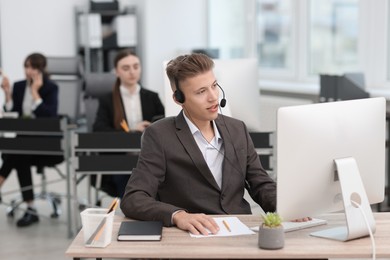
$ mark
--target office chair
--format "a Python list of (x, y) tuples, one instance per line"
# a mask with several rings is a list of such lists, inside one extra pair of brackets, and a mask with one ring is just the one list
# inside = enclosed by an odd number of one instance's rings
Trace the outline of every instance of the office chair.
[(80, 119), (81, 111), (81, 102), (84, 72), (82, 64), (80, 57), (47, 57), (47, 70), (49, 74), (51, 79), (57, 83), (59, 87), (59, 104), (58, 113), (63, 116), (67, 116), (69, 123), (77, 123), (78, 119)]
[[(111, 92), (112, 92), (116, 79), (116, 76), (112, 73), (89, 73), (85, 75), (85, 93), (84, 100), (86, 120), (87, 131), (88, 133), (93, 132), (93, 124), (95, 120), (99, 104), (99, 98)], [(97, 191), (95, 197), (96, 205), (100, 206), (102, 198), (98, 198), (98, 191), (100, 190), (104, 192), (110, 196), (115, 196), (115, 189), (113, 184), (111, 181), (111, 176), (105, 175), (89, 175), (89, 181), (91, 186), (95, 187)], [(83, 175), (79, 178), (79, 182), (87, 175)]]
[(100, 97), (111, 92), (115, 83), (116, 77), (113, 73), (89, 73), (85, 75), (85, 95), (84, 100), (87, 124), (87, 132), (92, 132), (92, 127), (96, 117), (97, 109), (98, 111), (99, 99)]

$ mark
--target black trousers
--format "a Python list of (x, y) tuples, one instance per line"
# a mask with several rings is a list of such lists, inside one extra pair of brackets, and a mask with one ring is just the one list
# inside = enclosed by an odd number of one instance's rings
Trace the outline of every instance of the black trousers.
[[(60, 163), (64, 160), (64, 156), (52, 155), (31, 155), (9, 154), (3, 154), (3, 162), (2, 166), (0, 170), (0, 176), (2, 176), (6, 179), (14, 168), (17, 172), (18, 180), (21, 188), (29, 187), (33, 185), (32, 179), (31, 166), (43, 167), (48, 166), (53, 166)], [(32, 187), (29, 189), (22, 191), (22, 195), (23, 201), (30, 201), (34, 199), (34, 192)]]

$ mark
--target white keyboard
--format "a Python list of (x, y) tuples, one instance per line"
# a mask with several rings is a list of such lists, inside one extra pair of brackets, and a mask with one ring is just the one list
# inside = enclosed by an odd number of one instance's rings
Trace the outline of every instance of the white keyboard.
[[(311, 227), (322, 225), (324, 225), (328, 222), (327, 221), (323, 219), (319, 219), (313, 218), (312, 220), (304, 222), (291, 222), (287, 221), (282, 223), (282, 224), (284, 227), (284, 231), (287, 232), (298, 230)], [(256, 227), (251, 227), (251, 230), (258, 232), (259, 231), (259, 227), (258, 226)]]

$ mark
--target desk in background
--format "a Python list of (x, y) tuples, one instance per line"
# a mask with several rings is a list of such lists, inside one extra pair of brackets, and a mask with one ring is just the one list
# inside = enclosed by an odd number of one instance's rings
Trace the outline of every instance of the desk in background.
[[(70, 155), (72, 163), (72, 193), (69, 197), (73, 197), (73, 227), (74, 235), (81, 225), (79, 208), (80, 208), (78, 192), (77, 191), (77, 185), (79, 181), (78, 176), (89, 176), (93, 174), (97, 174), (97, 183), (99, 184), (103, 174), (130, 174), (137, 163), (141, 145), (141, 133), (109, 132), (79, 133), (73, 132), (71, 136), (71, 144)], [(88, 202), (91, 202), (90, 192), (88, 192)], [(96, 188), (98, 192), (99, 185), (97, 184)], [(96, 199), (98, 199), (97, 192)]]
[[(66, 167), (66, 174), (65, 172), (67, 196), (70, 194), (69, 177), (70, 179), (70, 168), (68, 160), (69, 156), (69, 133), (70, 127), (66, 118), (37, 118), (33, 119), (19, 118), (0, 118), (0, 152), (7, 154), (47, 155), (60, 155), (64, 156), (64, 160)], [(72, 237), (71, 230), (70, 197), (67, 198), (67, 214), (68, 238)], [(57, 209), (54, 203), (52, 203), (55, 209), (53, 214), (57, 214)], [(43, 183), (39, 186), (44, 186), (48, 183)]]
[[(191, 238), (188, 233), (174, 227), (164, 228), (161, 242), (148, 241), (144, 242), (118, 242), (116, 238), (120, 223), (124, 218), (119, 216), (115, 217), (111, 244), (105, 248), (88, 248), (84, 247), (82, 230), (76, 237), (66, 252), (67, 256), (74, 259), (87, 258), (159, 258), (172, 259), (183, 258), (216, 259), (238, 259), (287, 258), (291, 259), (314, 258), (370, 258), (372, 251), (370, 237), (344, 242), (312, 237), (308, 235), (315, 230), (318, 230), (344, 224), (344, 214), (328, 214), (320, 217), (328, 220), (328, 225), (315, 227), (297, 231), (286, 233), (285, 246), (282, 250), (263, 250), (258, 248), (258, 234), (250, 235), (229, 237), (197, 238)], [(390, 258), (390, 213), (375, 213), (374, 216), (376, 220), (377, 230), (375, 234), (377, 258)], [(249, 227), (260, 225), (260, 217), (252, 215), (237, 215)]]

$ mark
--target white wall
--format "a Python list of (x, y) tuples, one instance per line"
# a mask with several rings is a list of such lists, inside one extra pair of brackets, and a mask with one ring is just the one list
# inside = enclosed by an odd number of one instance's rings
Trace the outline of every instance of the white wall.
[(145, 0), (143, 19), (144, 38), (143, 53), (143, 84), (150, 89), (159, 92), (161, 100), (164, 100), (164, 76), (163, 61), (169, 60), (180, 54), (186, 53), (193, 48), (204, 47), (207, 45), (207, 10), (206, 8), (207, 0), (149, 0)]
[(33, 52), (41, 52), (46, 55), (57, 56), (66, 56), (75, 55), (76, 51), (75, 36), (75, 28), (74, 7), (76, 4), (81, 5), (88, 2), (85, 0), (58, 0), (54, 1), (48, 0), (1, 0), (0, 4), (1, 48), (1, 63), (4, 70), (12, 82), (24, 78), (23, 63), (26, 56)]
[[(84, 6), (88, 5), (88, 0), (0, 0), (1, 64), (5, 72), (10, 78), (12, 82), (24, 78), (23, 63), (26, 56), (33, 52), (40, 52), (49, 56), (71, 56), (76, 54), (75, 6)], [(144, 86), (159, 93), (164, 101), (163, 80), (163, 72), (162, 62), (173, 58), (182, 51), (188, 51), (194, 48), (205, 47), (207, 42), (207, 32), (206, 27), (207, 23), (206, 0), (120, 0), (121, 6), (128, 5), (136, 5), (139, 16), (140, 31), (141, 54), (143, 66), (143, 82)]]

